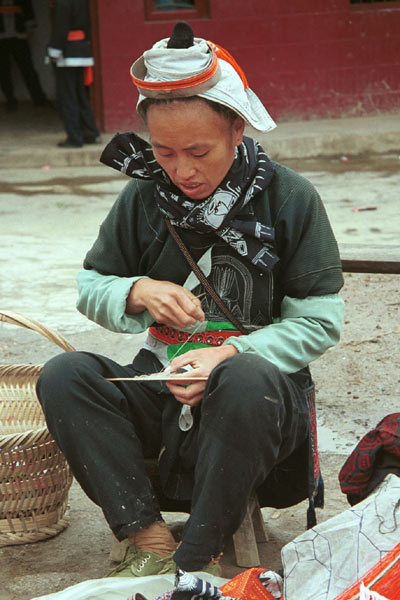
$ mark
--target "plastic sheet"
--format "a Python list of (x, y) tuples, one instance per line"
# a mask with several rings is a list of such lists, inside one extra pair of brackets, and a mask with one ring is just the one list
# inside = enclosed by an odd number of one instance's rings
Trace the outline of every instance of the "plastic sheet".
[[(151, 576), (139, 578), (125, 578), (120, 577), (99, 579), (86, 581), (69, 587), (62, 591), (57, 592), (38, 597), (32, 598), (32, 600), (126, 600), (131, 596), (138, 592), (151, 599), (169, 590), (173, 589), (174, 581), (174, 574), (166, 575)], [(216, 586), (220, 586), (227, 582), (226, 579), (215, 577), (203, 572), (199, 572), (195, 574)]]

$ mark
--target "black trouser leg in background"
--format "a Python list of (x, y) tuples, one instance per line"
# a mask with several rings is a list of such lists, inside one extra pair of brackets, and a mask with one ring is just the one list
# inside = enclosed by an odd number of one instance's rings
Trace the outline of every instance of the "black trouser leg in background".
[(13, 57), (18, 66), (25, 84), (28, 90), (32, 100), (35, 105), (43, 105), (46, 100), (46, 97), (43, 90), (36, 70), (33, 63), (29, 42), (25, 39), (13, 38), (11, 47)]
[(98, 136), (99, 132), (96, 126), (87, 90), (84, 85), (84, 76), (83, 67), (56, 67), (56, 90), (57, 100), (61, 118), (69, 141), (77, 145), (82, 145), (84, 141), (84, 133), (94, 138)]
[(3, 93), (6, 98), (7, 103), (10, 105), (16, 103), (16, 99), (14, 95), (14, 90), (12, 78), (11, 67), (11, 39), (4, 39), (0, 41), (0, 86)]
[(83, 82), (84, 78), (83, 69), (77, 83), (77, 92), (80, 109), (80, 121), (82, 134), (85, 142), (85, 137), (91, 138), (93, 140), (98, 137), (100, 133), (96, 125), (90, 101), (88, 86), (85, 86)]
[(55, 71), (56, 75), (56, 94), (59, 113), (64, 125), (68, 140), (75, 145), (83, 145), (83, 138), (80, 120), (79, 99), (77, 89), (77, 76), (82, 73), (82, 69), (75, 67), (56, 67)]

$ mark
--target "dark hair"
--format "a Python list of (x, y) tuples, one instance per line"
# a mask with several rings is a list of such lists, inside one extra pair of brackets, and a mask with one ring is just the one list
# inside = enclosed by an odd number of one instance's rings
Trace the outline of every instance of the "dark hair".
[(140, 103), (138, 108), (138, 112), (145, 124), (147, 121), (147, 112), (149, 107), (153, 105), (166, 105), (171, 104), (174, 102), (183, 102), (187, 103), (192, 101), (199, 100), (204, 101), (209, 107), (228, 121), (232, 125), (240, 115), (239, 115), (234, 111), (224, 105), (199, 96), (190, 96), (188, 97), (166, 98), (147, 98)]

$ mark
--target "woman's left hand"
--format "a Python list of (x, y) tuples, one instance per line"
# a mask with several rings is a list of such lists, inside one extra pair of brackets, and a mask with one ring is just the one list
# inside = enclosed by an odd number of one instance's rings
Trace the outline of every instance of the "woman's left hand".
[[(190, 351), (172, 360), (170, 367), (170, 372), (173, 373), (182, 368), (189, 365), (193, 368), (190, 372), (191, 377), (208, 377), (213, 369), (222, 361), (238, 353), (237, 349), (232, 345), (228, 344), (223, 346), (204, 348)], [(206, 380), (195, 382), (185, 380), (182, 375), (182, 383), (174, 381), (167, 381), (166, 384), (169, 390), (180, 403), (195, 406), (201, 402), (207, 382)]]

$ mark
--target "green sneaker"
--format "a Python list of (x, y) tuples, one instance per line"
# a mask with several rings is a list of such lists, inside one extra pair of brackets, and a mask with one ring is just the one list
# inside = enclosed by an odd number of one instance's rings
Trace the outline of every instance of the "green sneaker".
[(128, 549), (125, 559), (114, 569), (106, 577), (140, 577), (152, 575), (175, 573), (177, 567), (173, 560), (172, 554), (165, 557), (161, 557), (152, 552), (138, 549), (132, 544)]

